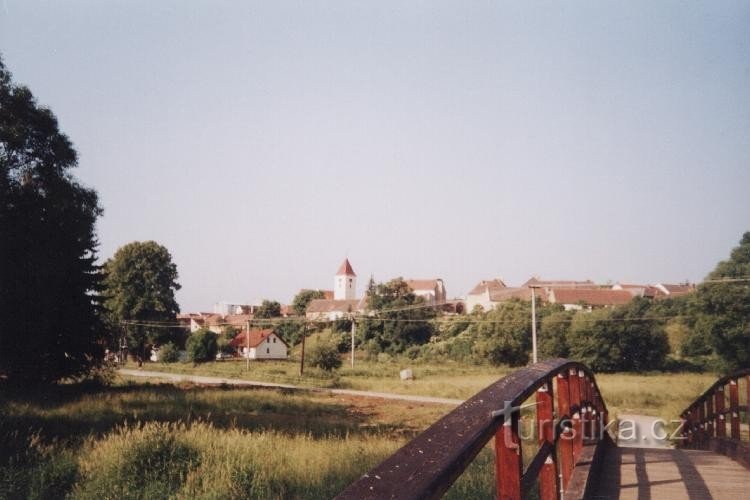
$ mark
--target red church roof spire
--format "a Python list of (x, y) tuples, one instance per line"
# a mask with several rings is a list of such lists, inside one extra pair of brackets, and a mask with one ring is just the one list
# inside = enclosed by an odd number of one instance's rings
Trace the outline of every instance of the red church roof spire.
[(339, 269), (336, 274), (337, 276), (341, 275), (352, 276), (356, 276), (356, 275), (347, 257), (344, 262), (341, 265)]

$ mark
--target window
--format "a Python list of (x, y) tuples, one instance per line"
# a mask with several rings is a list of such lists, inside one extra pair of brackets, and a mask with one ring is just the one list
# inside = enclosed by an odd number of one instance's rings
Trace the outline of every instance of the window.
[(274, 336), (273, 341), (273, 343), (276, 343), (276, 339)]
[(267, 343), (270, 343), (271, 342), (271, 338), (269, 337), (267, 337)]
[(270, 352), (270, 350), (268, 347), (267, 349), (267, 354), (271, 353)]

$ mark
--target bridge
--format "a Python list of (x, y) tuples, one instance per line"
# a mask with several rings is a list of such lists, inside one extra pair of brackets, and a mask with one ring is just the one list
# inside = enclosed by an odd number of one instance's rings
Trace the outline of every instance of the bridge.
[[(620, 415), (617, 420), (611, 420), (593, 372), (583, 364), (563, 359), (554, 359), (535, 364), (500, 379), (445, 416), (380, 464), (347, 487), (337, 498), (342, 500), (379, 499), (439, 499), (460, 476), (485, 446), (494, 438), (495, 474), (498, 499), (538, 498), (542, 500), (591, 498), (596, 499), (663, 499), (746, 498), (750, 491), (750, 446), (747, 429), (750, 400), (750, 370), (740, 371), (719, 379), (676, 418), (673, 427), (651, 417)], [(744, 405), (740, 405), (740, 384), (745, 386)]]

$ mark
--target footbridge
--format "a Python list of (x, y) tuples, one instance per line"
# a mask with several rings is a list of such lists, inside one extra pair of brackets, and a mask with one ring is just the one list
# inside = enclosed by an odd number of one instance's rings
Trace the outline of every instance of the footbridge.
[(747, 429), (750, 394), (750, 370), (737, 372), (720, 379), (670, 423), (641, 415), (621, 415), (612, 421), (593, 372), (583, 364), (564, 359), (554, 359), (535, 364), (502, 378), (459, 406), (340, 493), (338, 499), (429, 499), (443, 496), (483, 449), (492, 441), (497, 499), (538, 498), (542, 500), (591, 498), (604, 499), (662, 499), (746, 498), (750, 491), (750, 446)]

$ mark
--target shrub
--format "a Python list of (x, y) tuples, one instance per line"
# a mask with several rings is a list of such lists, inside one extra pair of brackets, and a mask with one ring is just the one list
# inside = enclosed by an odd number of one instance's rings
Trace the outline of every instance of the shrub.
[(584, 362), (595, 371), (639, 371), (660, 369), (664, 367), (669, 348), (667, 336), (662, 325), (657, 321), (649, 317), (649, 302), (645, 299), (635, 299), (627, 305), (610, 309), (603, 309), (590, 312), (580, 312), (576, 314), (571, 325), (568, 340), (571, 358)]
[(310, 349), (309, 360), (311, 365), (326, 371), (332, 371), (341, 367), (342, 363), (337, 347), (332, 341), (319, 341)]
[(188, 338), (187, 345), (187, 351), (188, 359), (195, 363), (214, 360), (218, 349), (216, 334), (206, 329), (200, 329), (195, 332)]
[(168, 342), (161, 347), (159, 351), (159, 361), (163, 363), (173, 363), (179, 361), (180, 353), (179, 355), (179, 350), (175, 344), (171, 342)]

